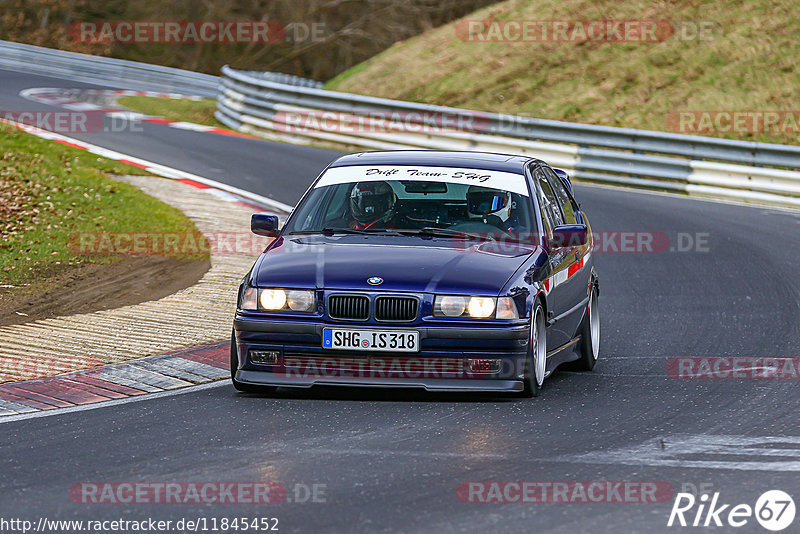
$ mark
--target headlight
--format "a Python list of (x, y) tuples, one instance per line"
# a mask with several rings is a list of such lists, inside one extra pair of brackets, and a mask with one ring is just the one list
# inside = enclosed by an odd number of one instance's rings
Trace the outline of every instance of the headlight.
[(279, 289), (261, 289), (260, 294), (259, 301), (261, 309), (271, 311), (282, 310), (286, 304), (287, 298), (286, 291)]
[(467, 309), (468, 312), (471, 317), (480, 318), (488, 318), (495, 312), (495, 299), (488, 297), (472, 297), (469, 302)]
[(315, 295), (313, 291), (289, 290), (287, 293), (286, 301), (289, 307), (292, 311), (305, 312), (315, 311)]
[(467, 300), (465, 297), (457, 296), (444, 296), (442, 297), (437, 297), (436, 302), (436, 310), (440, 312), (442, 316), (451, 317), (459, 317), (463, 315), (467, 306)]
[(519, 317), (514, 300), (510, 297), (505, 297), (461, 296), (441, 295), (435, 297), (434, 306), (434, 316), (454, 318), (464, 317), (471, 318), (482, 318), (515, 319)]
[(316, 308), (316, 302), (315, 291), (311, 290), (291, 290), (264, 288), (260, 289), (247, 287), (244, 291), (239, 309), (246, 310), (279, 311), (302, 312), (313, 312)]
[(244, 310), (258, 310), (258, 292), (257, 288), (245, 286), (240, 299), (239, 305), (239, 309)]

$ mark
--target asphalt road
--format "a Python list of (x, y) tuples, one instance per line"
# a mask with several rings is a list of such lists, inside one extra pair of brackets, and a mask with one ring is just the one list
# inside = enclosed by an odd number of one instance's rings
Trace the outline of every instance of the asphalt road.
[[(597, 231), (665, 232), (677, 248), (679, 232), (708, 242), (699, 250), (652, 253), (597, 253), (596, 262), (601, 281), (602, 359), (593, 373), (558, 373), (546, 382), (542, 396), (533, 400), (360, 390), (282, 391), (272, 398), (237, 394), (229, 385), (80, 412), (0, 424), (0, 518), (101, 519), (277, 517), (282, 532), (694, 532), (701, 528), (666, 527), (674, 499), (659, 503), (490, 504), (461, 502), (455, 489), (469, 481), (665, 481), (678, 491), (688, 483), (720, 492), (720, 503), (753, 505), (763, 492), (779, 488), (800, 499), (800, 432), (797, 413), (800, 397), (796, 380), (677, 380), (666, 375), (667, 360), (676, 357), (800, 357), (800, 213), (745, 207), (633, 191), (578, 185), (575, 192)], [(82, 137), (88, 141), (179, 168), (292, 203), (336, 152), (266, 142), (236, 139), (145, 125), (144, 133)], [(271, 505), (208, 505), (84, 504), (71, 501), (68, 488), (79, 482), (265, 481), (283, 482), (293, 501), (295, 485), (324, 484), (324, 502), (289, 502)], [(15, 95), (24, 87), (76, 87), (85, 85), (0, 71), (0, 109), (32, 109)], [(745, 527), (717, 532), (766, 532), (751, 518)], [(786, 532), (800, 530), (800, 517)]]

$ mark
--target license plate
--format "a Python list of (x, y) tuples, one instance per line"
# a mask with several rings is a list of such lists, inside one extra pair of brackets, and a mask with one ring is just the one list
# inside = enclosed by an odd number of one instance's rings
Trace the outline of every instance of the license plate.
[(379, 330), (359, 330), (324, 328), (323, 333), (323, 349), (340, 349), (370, 351), (419, 352), (419, 331)]

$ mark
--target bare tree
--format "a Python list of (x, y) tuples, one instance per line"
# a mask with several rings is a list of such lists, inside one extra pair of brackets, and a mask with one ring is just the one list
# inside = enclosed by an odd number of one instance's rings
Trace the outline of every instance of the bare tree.
[[(0, 0), (0, 39), (155, 63), (217, 74), (224, 63), (242, 68), (280, 71), (325, 80), (401, 41), (490, 4), (493, 0), (176, 0), (170, 2), (152, 1), (107, 0), (101, 3), (90, 0)], [(285, 36), (277, 43), (82, 43), (70, 26), (81, 22), (126, 21), (201, 21), (273, 21), (285, 28)]]

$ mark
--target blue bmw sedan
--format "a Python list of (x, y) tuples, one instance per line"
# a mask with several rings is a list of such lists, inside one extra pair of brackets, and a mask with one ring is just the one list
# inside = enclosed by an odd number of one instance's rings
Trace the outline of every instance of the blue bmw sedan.
[(386, 151), (348, 155), (335, 160), (318, 176), (281, 229), (277, 216), (257, 213), (251, 217), (252, 232), (274, 238), (241, 282), (231, 342), (231, 374), (234, 387), (241, 391), (268, 391), (277, 387), (347, 386), (420, 388), (431, 391), (509, 392), (536, 397), (546, 379), (559, 366), (586, 372), (597, 362), (600, 341), (599, 286), (592, 258), (592, 234), (588, 219), (575, 200), (567, 174), (535, 158), (490, 153), (427, 151)]

